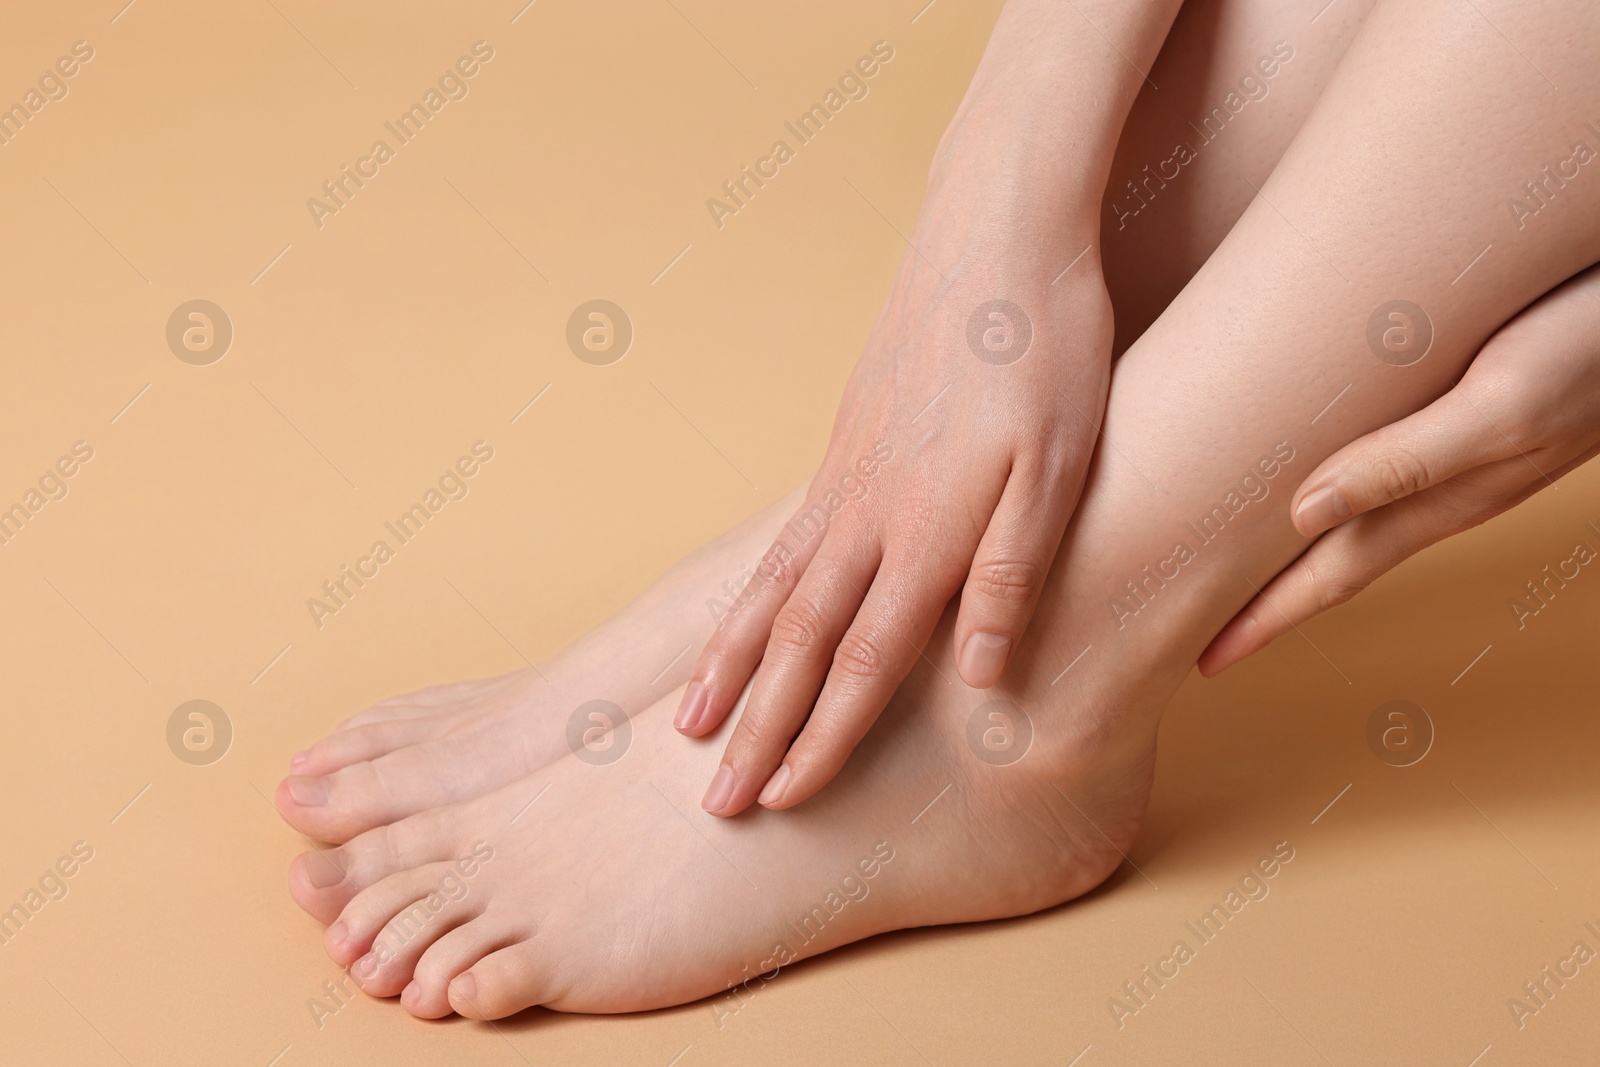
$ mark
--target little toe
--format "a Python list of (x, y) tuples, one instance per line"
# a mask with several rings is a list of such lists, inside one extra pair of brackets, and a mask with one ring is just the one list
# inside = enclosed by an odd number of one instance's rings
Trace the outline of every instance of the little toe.
[(523, 932), (488, 917), (481, 916), (444, 934), (425, 951), (416, 965), (412, 981), (402, 993), (402, 1003), (411, 1014), (420, 1018), (440, 1018), (453, 1012), (447, 990), (450, 984), (459, 974), (486, 956), (521, 939)]
[(446, 989), (451, 1007), (459, 1014), (471, 1019), (488, 1020), (503, 1018), (554, 997), (552, 982), (553, 968), (541, 946), (530, 940), (524, 940), (490, 953), (451, 980)]

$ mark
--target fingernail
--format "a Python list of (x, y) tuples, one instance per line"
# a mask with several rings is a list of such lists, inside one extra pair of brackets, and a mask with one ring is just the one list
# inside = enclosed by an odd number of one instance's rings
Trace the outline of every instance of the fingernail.
[(296, 770), (305, 764), (309, 756), (309, 750), (303, 750), (295, 754), (291, 757), (290, 764), (291, 768)]
[(474, 976), (469, 971), (458, 976), (449, 983), (449, 992), (452, 998), (471, 1003), (476, 994), (476, 985)]
[(778, 802), (782, 799), (792, 775), (790, 768), (787, 764), (781, 764), (761, 792), (757, 801), (764, 806), (769, 806)]
[(403, 990), (400, 998), (403, 1005), (410, 1007), (415, 1007), (421, 996), (421, 990), (420, 983), (415, 980), (411, 980)]
[(314, 888), (321, 889), (335, 885), (344, 879), (345, 875), (342, 864), (334, 858), (338, 853), (338, 849), (307, 853), (306, 870), (308, 880)]
[(1330, 486), (1315, 491), (1304, 497), (1296, 511), (1296, 525), (1309, 536), (1324, 532), (1353, 515), (1351, 507), (1337, 488)]
[(703, 809), (708, 812), (714, 812), (726, 805), (731, 797), (734, 786), (734, 773), (731, 767), (723, 764), (714, 777), (702, 802)]
[(969, 636), (962, 649), (960, 667), (960, 673), (969, 684), (977, 688), (987, 688), (997, 683), (1004, 670), (1011, 643), (1010, 637), (980, 631)]
[(320, 806), (326, 803), (328, 798), (328, 787), (324, 777), (290, 776), (287, 780), (289, 793), (294, 801), (302, 807)]
[(689, 684), (684, 693), (674, 723), (676, 729), (685, 730), (697, 725), (704, 712), (708, 699), (706, 688), (700, 681), (694, 681)]

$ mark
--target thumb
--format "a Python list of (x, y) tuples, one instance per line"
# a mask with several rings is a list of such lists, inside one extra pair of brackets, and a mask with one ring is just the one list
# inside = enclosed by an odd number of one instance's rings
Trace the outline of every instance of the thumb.
[(1294, 524), (1303, 536), (1314, 537), (1356, 515), (1378, 508), (1443, 482), (1466, 470), (1507, 456), (1515, 449), (1458, 386), (1426, 408), (1352, 442), (1319, 465), (1299, 487), (1290, 506)]

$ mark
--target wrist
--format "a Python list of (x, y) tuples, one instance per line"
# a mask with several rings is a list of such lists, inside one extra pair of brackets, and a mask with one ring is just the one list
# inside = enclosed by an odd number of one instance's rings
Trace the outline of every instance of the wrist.
[(1098, 232), (1099, 208), (1122, 127), (1176, 12), (1180, 0), (1084, 0), (1064, 5), (1055, 0), (1008, 0), (970, 84), (937, 149), (929, 174), (929, 202), (986, 213), (993, 228), (1020, 234), (1042, 231), (1091, 238)]

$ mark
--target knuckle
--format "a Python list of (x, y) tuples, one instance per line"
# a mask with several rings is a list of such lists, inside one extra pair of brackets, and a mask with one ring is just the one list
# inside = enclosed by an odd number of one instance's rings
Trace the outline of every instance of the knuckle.
[(747, 712), (740, 720), (734, 737), (729, 747), (729, 755), (735, 757), (741, 754), (764, 751), (768, 745), (768, 739), (774, 734), (764, 714), (751, 714)]
[(845, 634), (834, 654), (833, 663), (835, 669), (847, 678), (866, 680), (881, 677), (887, 669), (888, 659), (879, 640), (872, 635), (852, 630)]
[(1039, 589), (1043, 578), (1042, 568), (1030, 561), (1018, 560), (991, 560), (975, 566), (969, 578), (968, 588), (979, 595), (1004, 603), (1019, 603), (1028, 601)]
[(1412, 452), (1396, 451), (1374, 458), (1372, 466), (1372, 475), (1376, 484), (1389, 500), (1397, 500), (1414, 494), (1429, 484), (1426, 464)]
[(1323, 562), (1301, 559), (1300, 566), (1304, 583), (1311, 591), (1315, 614), (1346, 603), (1364, 588), (1365, 584), (1340, 567)]
[(779, 611), (774, 618), (770, 634), (769, 645), (773, 651), (781, 654), (802, 655), (813, 651), (821, 642), (826, 631), (826, 623), (823, 615), (816, 605), (806, 598), (794, 596)]

